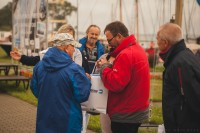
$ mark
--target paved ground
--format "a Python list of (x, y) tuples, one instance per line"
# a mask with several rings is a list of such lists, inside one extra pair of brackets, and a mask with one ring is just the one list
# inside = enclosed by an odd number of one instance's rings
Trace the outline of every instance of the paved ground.
[[(35, 133), (36, 112), (36, 108), (35, 106), (25, 102), (21, 100), (11, 96), (5, 94), (0, 92), (0, 133)], [(94, 132), (87, 130), (87, 133), (94, 133)]]

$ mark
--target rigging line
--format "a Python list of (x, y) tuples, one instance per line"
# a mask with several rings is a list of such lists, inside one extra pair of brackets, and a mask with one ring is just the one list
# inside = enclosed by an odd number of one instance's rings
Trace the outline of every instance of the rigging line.
[[(119, 4), (120, 2), (119, 1), (121, 0), (117, 0), (116, 7), (116, 13), (117, 13)], [(119, 19), (117, 14), (115, 16), (116, 20), (120, 20)], [(120, 8), (120, 7), (119, 6), (119, 8)], [(120, 12), (119, 11), (119, 13), (120, 13)]]
[[(160, 21), (159, 16), (159, 8), (157, 8), (157, 16), (156, 14), (157, 18), (154, 24), (153, 38), (155, 38), (156, 34), (156, 25), (157, 25), (161, 26), (160, 25), (159, 19)], [(156, 7), (162, 7), (160, 6), (159, 5), (160, 0), (156, 1), (158, 2)], [(158, 21), (157, 22), (157, 20), (158, 20)]]
[[(119, 0), (117, 0), (117, 2), (115, 6), (115, 13), (117, 13), (118, 3)], [(116, 19), (117, 21), (117, 14), (114, 14), (114, 7), (113, 9), (113, 15), (116, 15), (113, 17), (115, 22)]]
[[(133, 21), (134, 19), (136, 20), (136, 11), (137, 13), (136, 8), (136, 0), (134, 0), (133, 6), (134, 4), (133, 8), (134, 6), (134, 8), (132, 12), (133, 14)], [(136, 21), (134, 21), (133, 22), (133, 27), (132, 25), (133, 33), (135, 36), (136, 34), (136, 26), (137, 28), (136, 24), (137, 25)]]
[(183, 6), (184, 18), (185, 25), (186, 35), (186, 41), (188, 41), (188, 37), (187, 39), (188, 35), (188, 31), (187, 26), (186, 17), (185, 6)]
[[(155, 88), (154, 85), (156, 80), (155, 77), (152, 79), (152, 83), (151, 81), (152, 85), (151, 83), (150, 86), (152, 91), (150, 93), (150, 98), (151, 106), (153, 106), (153, 100), (152, 99), (154, 98), (154, 94), (155, 90), (154, 92)], [(153, 61), (155, 65), (157, 53), (157, 50), (155, 55), (154, 53), (154, 61)], [(162, 7), (160, 6), (159, 5), (163, 4), (162, 3), (161, 4), (159, 0), (156, 7)], [(159, 8), (157, 8), (157, 18), (159, 18)], [(155, 74), (155, 69), (157, 68), (153, 67), (153, 72), (151, 73)], [(154, 27), (155, 26), (156, 24), (156, 22), (158, 22), (157, 20), (155, 23)], [(154, 28), (154, 34), (155, 32), (155, 30), (157, 29)], [(156, 36), (156, 34), (155, 34), (152, 35)], [(162, 19), (157, 19), (160, 20)]]
[(163, 9), (162, 13), (163, 17), (163, 24), (165, 21), (165, 2), (167, 1), (163, 0)]
[(159, 5), (160, 9), (159, 20), (159, 25), (162, 25), (162, 14), (163, 6), (162, 1), (158, 1), (160, 2), (160, 7)]
[(191, 20), (190, 22), (192, 9), (190, 9), (189, 4), (187, 4), (188, 6), (188, 17), (189, 15), (188, 20), (188, 26), (187, 24), (188, 34), (190, 30), (190, 24)]
[[(150, 121), (151, 117), (151, 112), (153, 104), (152, 100), (154, 96), (154, 88), (153, 83), (155, 83), (155, 77), (152, 82), (152, 84), (150, 84), (150, 87), (152, 91), (150, 94), (150, 101), (149, 114), (150, 114), (149, 117), (148, 121)], [(141, 5), (139, 1), (138, 0), (138, 4), (140, 8), (142, 18), (141, 16), (143, 24), (143, 27), (144, 33), (147, 33), (146, 32), (145, 28), (146, 29), (144, 21), (144, 17)], [(145, 41), (146, 39), (147, 41), (146, 34), (145, 35)], [(154, 61), (155, 59), (155, 54), (154, 56)], [(155, 73), (155, 69), (154, 72), (152, 73)]]
[[(191, 20), (191, 24), (193, 33), (193, 37), (196, 38), (195, 32), (194, 23), (192, 23), (192, 18)], [(196, 5), (194, 1), (193, 2), (193, 7), (194, 5), (193, 11), (193, 17), (195, 13), (194, 12), (196, 11), (196, 7), (195, 4)]]
[(169, 11), (171, 17), (171, 8), (172, 4), (171, 0), (169, 1), (169, 3), (170, 1), (169, 6), (170, 4)]
[(111, 5), (112, 5), (111, 8), (111, 22), (114, 21), (114, 15), (115, 17), (114, 12), (114, 4), (113, 0), (112, 0)]
[[(145, 31), (146, 28), (144, 20), (144, 17), (141, 5), (139, 1), (138, 2), (139, 8), (141, 12), (141, 17), (143, 25), (144, 34), (145, 40), (147, 40), (146, 33), (146, 29)], [(139, 40), (138, 39), (138, 41), (139, 41)]]
[[(152, 12), (150, 7), (149, 10), (151, 21), (153, 29), (154, 31), (155, 29), (155, 25), (153, 21)], [(148, 3), (149, 6), (150, 4), (149, 0), (147, 1)], [(151, 40), (153, 40), (154, 36), (152, 36)]]
[(91, 13), (93, 10), (96, 4), (97, 0), (96, 0), (93, 5), (91, 10), (90, 11), (89, 15), (87, 15), (89, 16), (85, 18), (87, 18), (85, 21), (84, 25), (82, 26), (86, 26), (86, 24), (88, 21), (89, 20), (90, 20)]
[(131, 4), (133, 8), (132, 7), (131, 12), (130, 17), (131, 15), (130, 19), (131, 17), (130, 26), (130, 33), (134, 34), (132, 33), (134, 33), (134, 24), (135, 26), (133, 19), (134, 21), (134, 6), (135, 8), (134, 4), (134, 0), (132, 4), (131, 2)]
[[(188, 28), (190, 31), (190, 25), (192, 28), (191, 27), (193, 34), (194, 36), (194, 29), (193, 25), (192, 20), (193, 13), (195, 8), (194, 7), (195, 1), (193, 1), (192, 9), (191, 10), (189, 16), (189, 21)], [(188, 9), (189, 11), (189, 8)]]
[[(131, 23), (131, 22), (127, 14), (128, 14), (126, 9), (127, 9), (123, 0), (122, 1), (123, 3), (122, 4), (124, 7), (125, 12), (127, 21), (129, 28), (130, 29), (131, 25), (130, 27)], [(123, 18), (122, 17), (122, 19), (123, 19)]]
[(168, 15), (167, 13), (168, 17), (167, 20), (170, 20), (171, 18), (171, 12), (170, 3), (171, 5), (170, 1), (172, 0), (168, 1), (168, 4), (166, 5), (170, 5), (168, 7)]

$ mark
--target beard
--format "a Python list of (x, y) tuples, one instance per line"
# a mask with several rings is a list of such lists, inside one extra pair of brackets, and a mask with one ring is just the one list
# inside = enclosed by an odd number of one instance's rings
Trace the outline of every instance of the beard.
[(97, 38), (89, 38), (88, 41), (88, 43), (93, 45), (96, 44), (97, 40)]

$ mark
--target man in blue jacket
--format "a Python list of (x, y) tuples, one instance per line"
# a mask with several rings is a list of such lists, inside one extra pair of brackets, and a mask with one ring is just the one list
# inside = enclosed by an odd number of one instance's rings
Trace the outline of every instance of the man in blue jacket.
[(86, 37), (84, 37), (78, 41), (83, 45), (78, 49), (81, 51), (82, 55), (83, 59), (82, 57), (83, 62), (82, 65), (86, 73), (91, 74), (92, 71), (96, 61), (100, 58), (100, 56), (104, 54), (104, 48), (103, 46), (98, 39), (98, 38), (100, 34), (100, 28), (96, 25), (90, 25), (86, 31)]
[(80, 103), (87, 101), (90, 93), (91, 84), (89, 79), (86, 75), (84, 71), (80, 66), (73, 62), (72, 58), (74, 51), (74, 47), (79, 44), (76, 43), (71, 35), (67, 33), (59, 33), (61, 34), (56, 34), (51, 43), (53, 43), (54, 47), (50, 48), (44, 56), (42, 60), (34, 67), (33, 76), (31, 83), (31, 89), (33, 93), (38, 99), (37, 117), (36, 126), (36, 133), (80, 133), (82, 126), (82, 114), (81, 107)]

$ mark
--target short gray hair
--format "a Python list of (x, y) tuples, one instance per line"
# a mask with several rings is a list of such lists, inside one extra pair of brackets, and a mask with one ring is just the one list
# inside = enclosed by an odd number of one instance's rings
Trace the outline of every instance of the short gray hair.
[(74, 34), (71, 36), (75, 37), (75, 31), (73, 27), (71, 27), (73, 26), (69, 24), (65, 24), (63, 25), (59, 28), (57, 33), (66, 33), (71, 32)]
[(182, 35), (182, 31), (180, 27), (181, 26), (176, 25), (178, 24), (171, 23), (167, 23), (163, 25), (159, 28), (158, 34), (159, 32), (159, 37), (162, 39), (164, 39), (168, 41), (169, 41), (170, 44), (173, 45), (177, 43), (178, 42), (183, 39)]

